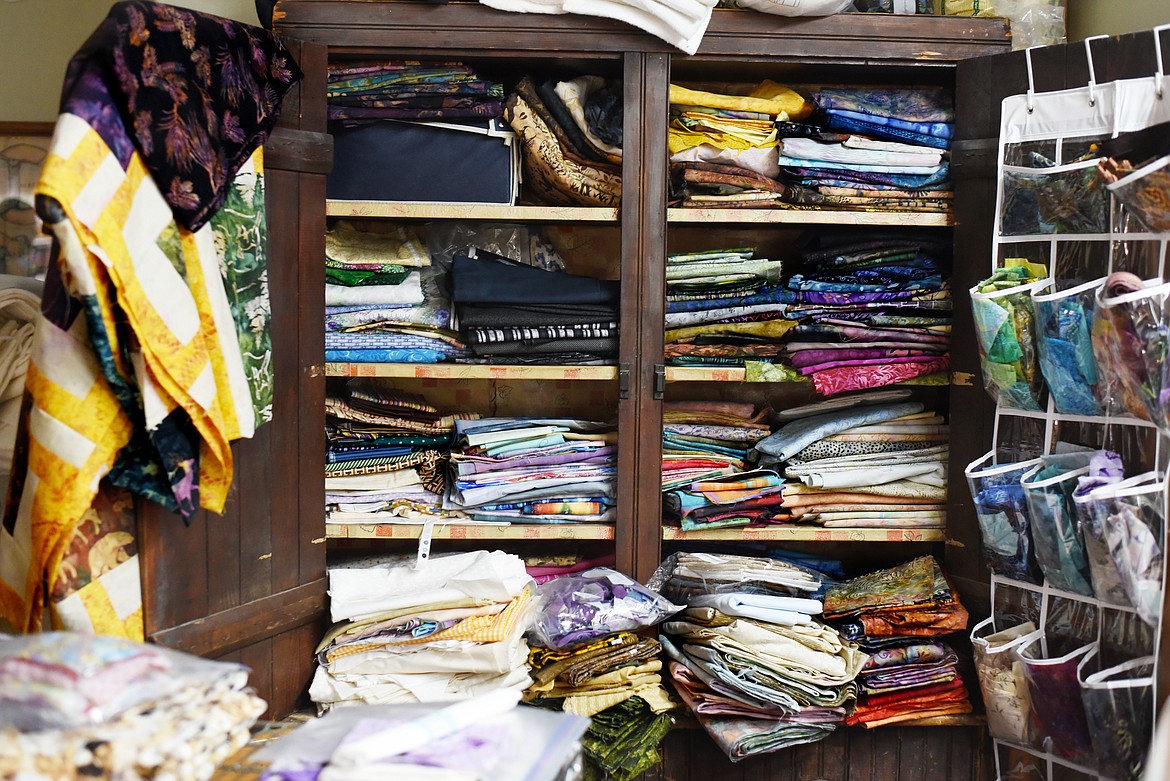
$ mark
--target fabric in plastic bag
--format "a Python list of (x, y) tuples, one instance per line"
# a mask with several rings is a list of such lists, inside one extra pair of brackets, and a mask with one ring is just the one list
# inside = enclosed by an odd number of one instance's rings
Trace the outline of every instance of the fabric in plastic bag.
[(1059, 463), (1050, 463), (1046, 457), (1043, 464), (1030, 470), (1021, 480), (1028, 504), (1037, 561), (1047, 580), (1053, 587), (1085, 596), (1093, 595), (1086, 553), (1078, 532), (1077, 519), (1073, 498), (1078, 478), (1088, 473), (1089, 466), (1073, 469)]
[(1028, 505), (1020, 480), (1027, 472), (1040, 464), (1039, 459), (1009, 464), (993, 464), (994, 451), (969, 464), (965, 471), (982, 537), (984, 559), (990, 571), (996, 574), (1019, 581), (1039, 584), (1043, 577), (1035, 559), (1034, 546), (1031, 535)]
[(1042, 409), (1044, 387), (1035, 344), (1035, 323), (1031, 294), (1046, 274), (1044, 267), (1023, 260), (1009, 259), (1006, 266), (997, 270), (993, 275), (970, 289), (981, 366), (985, 388), (999, 406), (1037, 411)]
[(1015, 166), (1003, 166), (1002, 173), (1003, 192), (999, 231), (1006, 236), (1062, 234), (1101, 234), (1109, 231), (1109, 195), (1105, 186), (1100, 183), (1096, 170), (1096, 159), (1067, 165), (1045, 168), (1027, 168)]
[(1078, 674), (1078, 666), (1082, 660), (1096, 653), (1096, 643), (1090, 643), (1058, 657), (1049, 657), (1044, 650), (1042, 634), (1015, 648), (1013, 652), (1022, 663), (1029, 690), (1034, 725), (1039, 739), (1055, 754), (1088, 767), (1095, 767), (1093, 751), (1084, 709), (1081, 704), (1081, 690)]
[(1134, 217), (1146, 231), (1157, 233), (1170, 232), (1170, 155), (1166, 155), (1107, 185), (1107, 188), (1124, 207), (1127, 213)]
[(1154, 669), (1156, 660), (1152, 657), (1142, 657), (1086, 676), (1082, 665), (1082, 700), (1091, 742), (1100, 767), (1118, 781), (1140, 781), (1143, 772), (1150, 736), (1153, 732)]
[(1098, 375), (1091, 335), (1097, 290), (1103, 286), (1105, 277), (1063, 291), (1051, 292), (1053, 280), (1034, 288), (1031, 295), (1036, 325), (1039, 364), (1055, 408), (1059, 413), (1092, 416), (1101, 412), (1097, 395)]
[(1163, 506), (1166, 485), (1163, 481), (1141, 485), (1104, 487), (1091, 493), (1089, 499), (1090, 510), (1094, 516), (1094, 522), (1103, 528), (1105, 541), (1128, 603), (1133, 605), (1142, 620), (1153, 627), (1161, 614), (1162, 596), (1162, 569), (1164, 565)]
[(662, 562), (647, 582), (647, 587), (660, 593), (667, 599), (680, 604), (687, 604), (691, 598), (701, 595), (740, 593), (803, 598), (815, 598), (834, 580), (826, 574), (792, 561), (717, 553), (696, 553), (683, 552), (670, 555)]
[(996, 632), (993, 618), (989, 618), (975, 625), (970, 636), (976, 670), (986, 709), (988, 731), (993, 738), (1025, 744), (1033, 743), (1034, 735), (1031, 720), (1030, 696), (1022, 662), (1012, 653), (1013, 649), (1034, 639), (1040, 634), (1032, 622), (1027, 622)]
[(1139, 277), (1127, 272), (1114, 272), (1107, 279), (1103, 290), (1098, 293), (1098, 315), (1094, 325), (1094, 349), (1103, 370), (1108, 365), (1113, 382), (1109, 390), (1131, 414), (1150, 420), (1166, 435), (1170, 435), (1170, 312), (1166, 303), (1170, 294), (1170, 284), (1147, 286)]
[(1095, 595), (1101, 601), (1110, 604), (1132, 607), (1123, 579), (1116, 566), (1106, 536), (1105, 522), (1108, 516), (1107, 508), (1113, 506), (1109, 496), (1111, 488), (1121, 488), (1157, 481), (1157, 472), (1150, 472), (1125, 480), (1113, 480), (1101, 484), (1083, 483), (1074, 493), (1074, 505), (1077, 511), (1078, 525), (1088, 560)]
[(655, 625), (683, 608), (616, 571), (608, 568), (595, 568), (544, 583), (536, 588), (541, 601), (538, 614), (529, 634), (533, 641), (543, 647), (559, 650), (606, 635), (622, 631), (631, 631)]

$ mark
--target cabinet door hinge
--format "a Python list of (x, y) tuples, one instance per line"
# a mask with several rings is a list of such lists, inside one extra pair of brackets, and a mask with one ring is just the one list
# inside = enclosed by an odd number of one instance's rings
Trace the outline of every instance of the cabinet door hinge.
[(631, 380), (630, 367), (628, 363), (620, 363), (618, 369), (618, 379), (619, 399), (628, 399), (630, 394)]
[(665, 366), (657, 363), (654, 367), (654, 383), (653, 398), (659, 400), (664, 397), (666, 381), (665, 378)]

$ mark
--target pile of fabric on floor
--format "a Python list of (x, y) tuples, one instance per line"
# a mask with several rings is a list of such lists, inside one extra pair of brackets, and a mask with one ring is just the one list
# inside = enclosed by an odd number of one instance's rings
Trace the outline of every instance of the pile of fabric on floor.
[(953, 95), (946, 88), (824, 87), (810, 93), (818, 111), (810, 123), (779, 122), (779, 180), (783, 182), (785, 203), (801, 207), (875, 211), (949, 212), (952, 199), (947, 153), (954, 128)]
[(523, 143), (524, 180), (541, 202), (559, 205), (617, 207), (621, 199), (622, 98), (619, 87), (595, 76), (586, 76), (563, 82), (549, 80), (539, 83), (525, 75), (504, 103), (504, 116)]
[(527, 663), (528, 647), (523, 637), (534, 611), (533, 584), (520, 558), (498, 551), (476, 551), (418, 559), (414, 556), (375, 557), (336, 564), (328, 568), (331, 619), (336, 622), (316, 649), (318, 665), (309, 693), (320, 710), (358, 702), (381, 704), (445, 701), (463, 699), (497, 689), (524, 690), (530, 683)]
[(6, 639), (0, 649), (0, 777), (47, 781), (78, 779), (180, 778), (201, 781), (210, 778), (223, 761), (248, 742), (251, 726), (267, 706), (247, 686), (249, 669), (236, 663), (207, 660), (169, 649), (102, 635), (55, 632)]
[(486, 251), (476, 251), (474, 256), (454, 255), (451, 274), (453, 294), (460, 330), (478, 360), (500, 363), (536, 363), (595, 364), (613, 361), (618, 349), (620, 287), (618, 282), (531, 267)]
[(529, 659), (534, 681), (524, 697), (538, 704), (593, 718), (583, 743), (588, 764), (587, 778), (628, 781), (659, 763), (658, 747), (673, 724), (668, 713), (677, 706), (663, 686), (660, 642), (638, 636), (635, 631), (655, 625), (680, 608), (616, 571), (602, 567), (554, 578), (537, 587), (541, 606), (530, 634), (532, 646)]
[(462, 513), (441, 509), (455, 418), (475, 419), (476, 413), (443, 414), (421, 396), (393, 389), (372, 380), (352, 379), (347, 382), (344, 395), (326, 397), (326, 518), (328, 523), (419, 523), (428, 519), (465, 519)]
[(395, 227), (389, 232), (360, 231), (346, 222), (338, 222), (326, 235), (326, 297), (325, 340), (326, 362), (390, 362), (435, 363), (473, 355), (451, 328), (451, 305), (444, 266), (433, 263), (425, 247), (410, 228)]
[(967, 628), (968, 616), (933, 557), (925, 556), (894, 567), (829, 586), (824, 596), (824, 616), (870, 655), (858, 679), (861, 696), (847, 723), (873, 727), (905, 721), (971, 712), (972, 706), (959, 671), (957, 653), (938, 638)]
[(670, 659), (669, 670), (677, 691), (714, 741), (733, 760), (825, 738), (842, 723), (857, 692), (853, 681), (867, 659), (857, 646), (812, 617), (822, 612), (818, 595), (828, 579), (820, 573), (792, 562), (721, 554), (683, 553), (668, 557), (649, 584), (672, 601), (688, 604), (687, 609), (662, 625), (661, 643)]
[(468, 66), (455, 62), (429, 63), (403, 60), (370, 64), (334, 65), (329, 68), (327, 91), (329, 119), (340, 121), (349, 126), (383, 120), (440, 120), (501, 117), (504, 93), (502, 85), (483, 80)]
[(882, 390), (838, 398), (777, 412), (781, 425), (774, 433), (754, 444), (760, 469), (782, 467), (789, 481), (783, 488), (782, 506), (796, 522), (809, 522), (831, 528), (945, 528), (949, 429), (941, 416), (926, 410), (924, 403), (910, 400), (910, 389)]
[(780, 522), (789, 516), (781, 506), (784, 482), (776, 471), (747, 468), (746, 459), (752, 445), (771, 434), (766, 408), (757, 411), (752, 403), (681, 401), (664, 403), (662, 488), (665, 518), (678, 523), (684, 531)]
[(779, 341), (795, 324), (784, 318), (777, 293), (781, 291), (781, 262), (757, 257), (754, 248), (736, 248), (674, 254), (667, 256), (666, 283), (667, 314), (665, 338), (665, 359), (673, 365), (742, 365), (744, 360), (773, 360), (781, 353)]
[(615, 502), (617, 452), (615, 427), (611, 424), (574, 419), (510, 417), (455, 421), (455, 444), (451, 452), (451, 478), (444, 507), (460, 510), (478, 521), (537, 524), (612, 523), (616, 515)]
[(911, 234), (830, 234), (818, 232), (806, 237), (800, 273), (793, 274), (785, 283), (793, 303), (787, 312), (800, 322), (789, 332), (782, 351), (783, 359), (804, 376), (810, 377), (817, 391), (824, 395), (883, 386), (946, 371), (950, 362), (951, 295), (944, 268), (947, 249), (941, 243)]
[(776, 122), (802, 119), (811, 113), (813, 106), (791, 89), (765, 80), (743, 95), (730, 93), (731, 87), (724, 87), (725, 92), (712, 92), (671, 84), (669, 97), (671, 117), (668, 132), (671, 172), (671, 205), (687, 207), (722, 207), (745, 208), (776, 205), (780, 200), (785, 188), (778, 180), (779, 163)]

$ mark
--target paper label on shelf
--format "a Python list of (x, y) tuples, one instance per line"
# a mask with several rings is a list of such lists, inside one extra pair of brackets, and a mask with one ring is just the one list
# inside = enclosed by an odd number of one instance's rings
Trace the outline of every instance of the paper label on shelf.
[(417, 555), (416, 566), (420, 566), (429, 559), (430, 555), (432, 536), (435, 523), (435, 518), (429, 518), (424, 523), (420, 534)]

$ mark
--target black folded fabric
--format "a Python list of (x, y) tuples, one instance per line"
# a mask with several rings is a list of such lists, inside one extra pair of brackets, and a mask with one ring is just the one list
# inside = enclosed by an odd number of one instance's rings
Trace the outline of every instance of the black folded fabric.
[(458, 254), (453, 257), (451, 273), (454, 303), (526, 304), (537, 303), (599, 304), (618, 302), (620, 294), (619, 282), (557, 272), (483, 258), (474, 258)]
[(604, 338), (559, 339), (549, 340), (523, 340), (483, 344), (469, 345), (474, 353), (481, 356), (492, 355), (521, 355), (525, 354), (542, 355), (567, 352), (578, 352), (599, 355), (617, 353), (619, 341), (617, 337)]
[(617, 321), (619, 314), (617, 305), (557, 304), (542, 304), (498, 306), (478, 304), (461, 304), (457, 309), (460, 328), (497, 328), (521, 326), (548, 326)]

